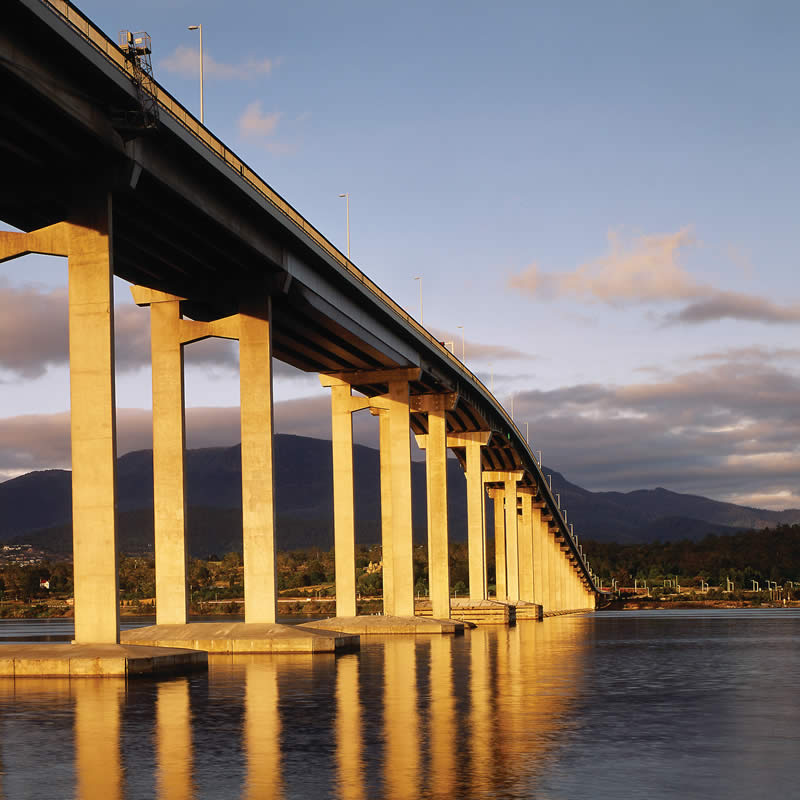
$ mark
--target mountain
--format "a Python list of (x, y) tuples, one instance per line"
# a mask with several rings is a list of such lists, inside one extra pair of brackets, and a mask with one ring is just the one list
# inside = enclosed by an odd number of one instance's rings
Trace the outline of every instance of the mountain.
[[(774, 511), (739, 506), (661, 489), (627, 492), (591, 492), (566, 480), (563, 475), (545, 468), (552, 476), (553, 486), (581, 538), (627, 543), (701, 538), (709, 533), (721, 534), (800, 521), (800, 510)], [(286, 549), (314, 546), (330, 548), (333, 542), (331, 441), (279, 434), (275, 438), (276, 507), (279, 548)], [(186, 462), (189, 545), (193, 555), (201, 556), (241, 548), (241, 493), (240, 450), (238, 446), (187, 451)], [(29, 473), (0, 484), (0, 542), (25, 541), (59, 554), (71, 551), (70, 471), (51, 470)], [(120, 546), (123, 551), (140, 552), (152, 550), (153, 530), (152, 452), (148, 450), (128, 453), (118, 460), (118, 497)], [(358, 445), (354, 447), (356, 538), (361, 543), (377, 542), (380, 536), (380, 483), (378, 450)], [(466, 483), (457, 461), (448, 459), (448, 505), (451, 539), (462, 542), (466, 537)], [(426, 541), (425, 462), (412, 462), (412, 482), (414, 541)], [(491, 501), (487, 499), (487, 518), (491, 536)]]

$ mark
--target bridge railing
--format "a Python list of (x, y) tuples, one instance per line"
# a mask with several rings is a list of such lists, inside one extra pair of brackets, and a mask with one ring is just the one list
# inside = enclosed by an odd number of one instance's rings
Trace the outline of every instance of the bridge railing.
[[(231, 170), (288, 219), (303, 233), (332, 258), (350, 275), (423, 338), (460, 372), (464, 373), (486, 396), (495, 397), (470, 369), (415, 319), (360, 270), (319, 231), (220, 140), (216, 137), (166, 90), (157, 81), (159, 106), (219, 158)], [(39, 0), (42, 4), (56, 13), (118, 69), (133, 80), (133, 67), (121, 49), (68, 0)], [(576, 545), (568, 527), (530, 447), (513, 420), (500, 402), (497, 406), (506, 423), (524, 445), (541, 489), (549, 495), (551, 509), (560, 521), (563, 533), (570, 542), (587, 575), (588, 568)]]

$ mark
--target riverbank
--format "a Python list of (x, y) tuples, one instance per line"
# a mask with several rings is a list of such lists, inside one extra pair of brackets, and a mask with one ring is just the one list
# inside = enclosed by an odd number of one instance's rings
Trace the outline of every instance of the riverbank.
[(658, 598), (637, 597), (618, 599), (605, 606), (601, 610), (632, 610), (703, 609), (701, 608), (718, 609), (767, 608), (800, 608), (800, 601), (788, 601), (784, 602), (772, 601), (721, 599), (682, 599), (668, 600), (664, 598)]

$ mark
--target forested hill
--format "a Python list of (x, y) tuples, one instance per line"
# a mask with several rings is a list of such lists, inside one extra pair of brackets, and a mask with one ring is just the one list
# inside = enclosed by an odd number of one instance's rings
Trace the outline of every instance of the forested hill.
[(584, 549), (598, 574), (616, 578), (621, 586), (632, 586), (634, 579), (653, 580), (672, 575), (689, 579), (700, 577), (714, 585), (724, 586), (727, 576), (740, 587), (749, 587), (751, 579), (759, 581), (768, 579), (783, 584), (786, 580), (800, 581), (800, 525), (783, 525), (775, 528), (737, 533), (725, 536), (709, 535), (698, 541), (677, 541), (661, 543), (623, 544), (583, 540)]
[[(637, 542), (701, 539), (709, 533), (724, 534), (800, 521), (800, 510), (777, 512), (744, 507), (662, 489), (615, 492), (591, 492), (566, 480), (561, 474), (545, 466), (580, 538), (602, 541)], [(317, 546), (327, 549), (331, 546), (333, 521), (331, 441), (286, 435), (275, 436), (276, 496), (279, 547), (286, 548)], [(190, 543), (194, 555), (241, 548), (241, 491), (240, 450), (238, 446), (187, 451), (186, 469)], [(25, 541), (62, 552), (71, 547), (70, 472), (62, 470), (35, 471), (0, 484), (0, 542)], [(140, 551), (152, 546), (152, 453), (148, 450), (128, 453), (118, 461), (118, 500), (121, 548)], [(380, 534), (380, 487), (378, 450), (358, 445), (354, 449), (357, 541), (364, 543), (378, 542)], [(465, 481), (458, 462), (448, 459), (448, 507), (452, 540), (466, 540), (466, 506)], [(420, 461), (412, 463), (412, 481), (414, 533), (417, 542), (426, 540), (425, 464)], [(487, 501), (488, 532), (492, 535), (491, 501)]]

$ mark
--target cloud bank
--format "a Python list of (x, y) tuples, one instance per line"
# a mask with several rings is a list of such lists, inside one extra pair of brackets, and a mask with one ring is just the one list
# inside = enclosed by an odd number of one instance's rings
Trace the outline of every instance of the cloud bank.
[[(696, 367), (665, 377), (622, 385), (578, 384), (547, 391), (533, 390), (515, 392), (515, 417), (519, 426), (528, 421), (532, 448), (544, 450), (545, 462), (576, 483), (590, 489), (627, 491), (661, 486), (677, 491), (770, 508), (800, 507), (800, 408), (796, 400), (800, 393), (799, 352), (750, 348), (748, 358), (742, 349), (699, 355)], [(0, 474), (8, 477), (34, 469), (69, 466), (69, 414), (21, 416), (0, 420)], [(239, 408), (192, 408), (187, 410), (187, 442), (189, 447), (232, 445), (239, 441)], [(330, 408), (327, 396), (285, 401), (275, 405), (276, 431), (330, 439)], [(118, 410), (119, 453), (151, 447), (151, 414), (141, 409)], [(354, 415), (354, 436), (358, 443), (377, 446), (377, 420), (365, 412)]]
[(773, 324), (800, 324), (800, 303), (781, 305), (759, 296), (725, 290), (696, 280), (681, 262), (686, 251), (698, 243), (690, 227), (686, 227), (674, 233), (642, 235), (626, 239), (617, 231), (608, 231), (608, 254), (563, 273), (543, 272), (536, 263), (507, 279), (507, 287), (521, 291), (541, 301), (566, 298), (589, 304), (602, 304), (616, 308), (681, 302), (685, 304), (680, 310), (663, 314), (660, 320), (664, 324), (698, 324), (728, 319)]

